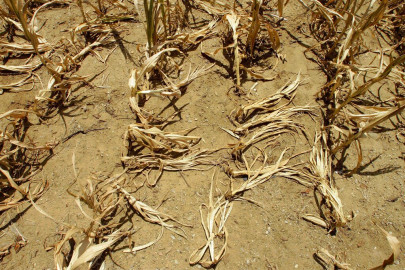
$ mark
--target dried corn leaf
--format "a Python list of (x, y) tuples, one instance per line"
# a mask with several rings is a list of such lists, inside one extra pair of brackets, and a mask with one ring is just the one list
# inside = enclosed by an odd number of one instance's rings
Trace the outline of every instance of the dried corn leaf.
[(12, 248), (13, 244), (9, 245), (7, 245), (0, 248), (0, 261), (6, 256), (10, 254), (10, 249)]
[(324, 200), (329, 213), (323, 213), (326, 217), (329, 229), (333, 230), (337, 227), (342, 227), (348, 222), (348, 218), (344, 216), (343, 210), (343, 206), (339, 197), (337, 188), (336, 188), (331, 169), (331, 155), (326, 143), (326, 134), (324, 133), (320, 135), (316, 135), (315, 141), (310, 158), (310, 165), (309, 169), (311, 177), (317, 190), (320, 193)]
[(232, 154), (237, 157), (240, 157), (243, 152), (250, 147), (255, 144), (269, 138), (273, 141), (280, 135), (286, 133), (296, 132), (302, 127), (296, 123), (289, 119), (283, 119), (279, 121), (272, 119), (271, 119), (269, 123), (257, 129), (253, 132), (247, 132), (248, 130), (237, 129), (241, 134), (247, 134), (246, 136), (241, 138), (236, 144), (229, 144), (233, 149)]
[(248, 180), (245, 181), (236, 188), (231, 182), (231, 190), (227, 197), (228, 198), (236, 198), (242, 194), (246, 191), (252, 189), (257, 186), (262, 184), (277, 176), (289, 178), (295, 174), (291, 169), (291, 167), (287, 165), (290, 160), (289, 158), (283, 159), (285, 153), (287, 149), (285, 149), (281, 154), (279, 158), (275, 164), (271, 165), (267, 165), (268, 159), (266, 154), (262, 153), (264, 159), (260, 169), (254, 170), (251, 169), (252, 165), (248, 164), (245, 158), (243, 158), (245, 161), (246, 170), (235, 170), (231, 168), (226, 168), (226, 172), (233, 177), (243, 177)]
[(326, 270), (334, 270), (338, 269), (345, 270), (351, 270), (350, 265), (346, 263), (342, 263), (340, 262), (332, 255), (325, 249), (321, 248), (321, 249), (317, 251), (314, 255), (314, 257), (317, 261)]
[(217, 21), (213, 19), (207, 26), (200, 29), (196, 31), (189, 33), (183, 32), (177, 33), (171, 36), (168, 36), (166, 41), (160, 46), (158, 47), (163, 47), (169, 45), (173, 43), (179, 43), (179, 45), (183, 46), (186, 44), (190, 44), (194, 46), (197, 45), (202, 42), (202, 41), (211, 37), (214, 35), (213, 30), (213, 29), (216, 25)]
[[(200, 264), (202, 266), (206, 268), (210, 268), (215, 266), (222, 259), (225, 254), (227, 249), (228, 233), (225, 224), (232, 210), (233, 202), (224, 199), (223, 195), (217, 198), (214, 203), (215, 179), (215, 172), (211, 181), (211, 186), (209, 196), (209, 201), (208, 205), (204, 204), (200, 205), (200, 211), (201, 221), (207, 241), (204, 245), (197, 249), (190, 255), (189, 260), (190, 265)], [(208, 258), (204, 260), (204, 255), (208, 252)], [(217, 240), (221, 243), (219, 247), (217, 247)], [(203, 210), (207, 211), (205, 215)]]
[(29, 113), (35, 113), (34, 111), (22, 109), (15, 109), (13, 110), (7, 111), (7, 112), (0, 115), (0, 119), (8, 117), (11, 117), (15, 119), (21, 119), (25, 118), (28, 114)]
[(147, 248), (153, 245), (159, 241), (163, 235), (164, 230), (164, 226), (162, 226), (161, 229), (159, 236), (154, 240), (150, 242), (143, 245), (138, 246), (129, 248), (122, 251), (125, 253), (130, 253), (135, 254), (139, 251)]
[(309, 214), (305, 214), (307, 215), (303, 216), (303, 219), (310, 222), (323, 228), (328, 229), (329, 227), (328, 223), (324, 220), (316, 216)]
[(173, 221), (179, 225), (186, 226), (191, 226), (186, 224), (181, 223), (171, 216), (161, 212), (138, 200), (134, 197), (128, 192), (120, 186), (116, 185), (118, 191), (124, 195), (130, 205), (132, 206), (133, 210), (145, 220), (152, 223), (158, 224), (168, 229), (181, 236), (185, 237), (184, 231), (176, 225), (170, 224), (166, 222)]
[(301, 82), (300, 79), (300, 74), (299, 72), (296, 78), (292, 83), (288, 83), (277, 91), (274, 95), (241, 107), (235, 114), (235, 118), (239, 123), (244, 121), (251, 114), (258, 111), (261, 112), (270, 112), (276, 110), (278, 105), (284, 97), (285, 99), (291, 100), (295, 97), (296, 91)]
[[(34, 79), (33, 81), (32, 76), (30, 73), (30, 75), (16, 82), (11, 83), (7, 84), (0, 85), (0, 91), (9, 90), (7, 91), (20, 92), (27, 91), (32, 90), (32, 89), (34, 86)], [(25, 85), (29, 83), (32, 83), (32, 87), (27, 89), (21, 89), (20, 87), (24, 86)], [(0, 94), (2, 94), (1, 92)]]
[(197, 0), (193, 0), (193, 4), (197, 5), (199, 8), (207, 12), (208, 14), (216, 16), (222, 16), (228, 14), (229, 12), (232, 8), (233, 7), (226, 2), (220, 1), (211, 1)]
[(278, 16), (281, 17), (283, 17), (284, 1), (285, 0), (278, 0), (277, 3)]
[(191, 152), (177, 158), (173, 158), (169, 156), (155, 153), (146, 155), (128, 156), (122, 157), (121, 160), (125, 165), (125, 167), (134, 170), (142, 171), (145, 170), (158, 169), (160, 174), (151, 181), (150, 181), (148, 176), (148, 185), (155, 186), (163, 171), (174, 171), (197, 170), (205, 170), (209, 169), (208, 165), (213, 165), (212, 161), (208, 159), (214, 151), (202, 150), (201, 151)]
[(30, 64), (14, 65), (4, 65), (0, 64), (0, 70), (15, 72), (20, 73), (28, 73), (39, 68), (42, 64), (42, 62), (41, 61), (37, 61), (35, 62)]
[(395, 261), (399, 259), (401, 249), (400, 248), (400, 243), (398, 239), (394, 236), (386, 231), (380, 227), (379, 227), (386, 237), (389, 244), (392, 250), (392, 253), (390, 257), (383, 261), (383, 263), (379, 266), (375, 267), (369, 270), (381, 270), (385, 269), (386, 266), (394, 264)]
[[(0, 202), (0, 212), (3, 211), (19, 206), (28, 201), (26, 195), (20, 192), (14, 192), (5, 198)], [(42, 182), (37, 184), (34, 186), (31, 182), (29, 187), (31, 196), (35, 199), (41, 197), (48, 187), (48, 182)], [(16, 183), (20, 182), (24, 182), (30, 178), (32, 176), (28, 176), (26, 180), (24, 179), (20, 181), (18, 179), (14, 179)], [(0, 185), (0, 188), (3, 188), (4, 186), (5, 185), (1, 184)], [(0, 180), (0, 184), (1, 183), (2, 180), (1, 178)], [(20, 186), (18, 187), (21, 187), (21, 183)]]
[(54, 251), (54, 257), (55, 265), (57, 270), (61, 270), (66, 269), (67, 264), (65, 259), (62, 253), (62, 248), (65, 243), (71, 239), (72, 239), (74, 234), (78, 233), (82, 233), (82, 230), (78, 228), (70, 228), (65, 234), (62, 240), (58, 242), (55, 246)]
[(85, 263), (90, 262), (97, 258), (98, 256), (117, 242), (123, 235), (118, 231), (116, 231), (105, 237), (104, 237), (107, 241), (99, 243), (100, 244), (95, 244), (93, 239), (89, 237), (85, 237), (77, 246), (74, 250), (72, 256), (71, 260), (69, 264), (66, 269), (71, 270), (75, 269), (81, 265)]
[[(27, 44), (11, 43), (0, 41), (0, 53), (2, 54), (6, 53), (17, 54), (32, 54), (36, 53), (35, 49), (32, 44)], [(42, 53), (50, 50), (53, 48), (47, 43), (41, 43), (39, 44), (38, 45), (38, 52)]]
[(232, 46), (234, 51), (234, 59), (236, 78), (236, 85), (240, 87), (240, 67), (241, 59), (239, 53), (238, 40), (238, 36), (237, 29), (239, 24), (240, 18), (236, 14), (232, 12), (231, 14), (226, 15), (226, 18), (232, 29), (233, 35), (233, 44), (229, 46)]
[(104, 237), (106, 241), (99, 243), (95, 243), (95, 239), (88, 236), (85, 236), (75, 247), (72, 254), (70, 261), (67, 263), (61, 251), (64, 244), (71, 239), (73, 239), (73, 236), (78, 233), (80, 234), (84, 234), (84, 230), (77, 228), (72, 228), (67, 232), (62, 240), (55, 246), (54, 257), (55, 262), (57, 270), (71, 270), (76, 269), (80, 266), (86, 263), (90, 263), (89, 266), (90, 267), (93, 261), (97, 260), (98, 256), (102, 254), (105, 250), (109, 248), (117, 242), (123, 235), (120, 231), (116, 231)]
[(56, 219), (50, 215), (46, 212), (34, 202), (31, 195), (29, 197), (31, 203), (36, 210), (43, 215), (48, 218), (55, 222), (57, 224), (62, 224), (68, 227), (70, 226), (66, 223), (62, 221)]
[[(259, 80), (266, 81), (271, 81), (277, 78), (278, 76), (279, 75), (274, 75), (270, 77), (266, 77), (260, 74), (252, 68), (248, 68), (246, 67), (242, 64), (240, 64), (240, 69), (244, 70), (244, 71), (252, 77)], [(274, 71), (274, 66), (273, 69)]]
[(247, 134), (249, 130), (262, 125), (270, 124), (274, 124), (279, 126), (283, 126), (284, 128), (289, 129), (300, 128), (300, 124), (293, 122), (292, 118), (300, 114), (311, 113), (313, 109), (310, 107), (294, 107), (290, 108), (281, 108), (277, 110), (270, 113), (264, 114), (260, 116), (256, 116), (251, 119), (235, 128), (234, 133), (241, 135)]
[(178, 82), (171, 82), (166, 75), (166, 81), (167, 86), (157, 89), (141, 90), (136, 93), (141, 94), (155, 94), (159, 93), (163, 96), (174, 96), (178, 98), (180, 97), (181, 93), (180, 89), (188, 85), (194, 80), (198, 77), (203, 75), (207, 73), (207, 71), (213, 67), (213, 65), (210, 66), (202, 68), (198, 68), (198, 67), (193, 70), (192, 71), (191, 65), (187, 75), (185, 78)]
[(189, 151), (190, 147), (194, 146), (200, 141), (201, 137), (182, 135), (189, 133), (192, 129), (188, 130), (178, 133), (171, 133), (165, 132), (156, 127), (146, 128), (141, 127), (139, 124), (131, 124), (128, 128), (128, 134), (127, 138), (131, 143), (135, 143), (138, 147), (139, 146), (145, 147), (154, 152), (162, 152), (168, 154), (173, 153), (180, 154)]
[(270, 40), (271, 42), (271, 46), (273, 50), (277, 52), (280, 47), (280, 40), (278, 34), (278, 33), (269, 23), (265, 23), (265, 26), (269, 35)]
[(131, 90), (131, 96), (135, 96), (138, 92), (140, 83), (144, 80), (144, 76), (154, 68), (157, 64), (161, 56), (166, 53), (175, 51), (180, 52), (178, 49), (174, 48), (167, 48), (157, 53), (146, 59), (139, 71), (138, 70), (134, 68), (131, 72), (131, 76), (129, 80), (129, 87)]
[(405, 99), (400, 99), (395, 107), (388, 108), (384, 108), (376, 109), (376, 107), (373, 107), (374, 113), (361, 115), (349, 114), (349, 117), (353, 117), (354, 121), (359, 119), (367, 121), (361, 125), (359, 131), (351, 134), (346, 137), (344, 141), (339, 144), (332, 149), (331, 154), (335, 154), (339, 151), (348, 147), (352, 142), (357, 140), (362, 137), (362, 135), (370, 131), (375, 127), (386, 120), (401, 113), (405, 108)]
[(260, 13), (260, 9), (263, 2), (262, 0), (253, 0), (251, 9), (251, 13), (252, 21), (250, 26), (248, 35), (247, 40), (247, 47), (250, 51), (250, 54), (253, 55), (254, 49), (254, 47), (258, 33), (260, 29), (260, 17), (259, 19)]

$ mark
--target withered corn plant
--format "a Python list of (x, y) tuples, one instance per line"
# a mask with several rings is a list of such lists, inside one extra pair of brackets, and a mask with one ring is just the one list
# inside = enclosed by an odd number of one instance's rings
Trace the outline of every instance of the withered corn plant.
[[(134, 254), (155, 244), (162, 236), (164, 229), (170, 230), (184, 237), (186, 236), (181, 226), (189, 226), (178, 221), (173, 217), (156, 209), (137, 199), (127, 189), (125, 170), (122, 173), (106, 179), (102, 179), (95, 177), (86, 181), (79, 182), (79, 192), (68, 191), (73, 197), (84, 218), (88, 220), (88, 225), (83, 227), (62, 222), (52, 217), (43, 209), (31, 200), (32, 204), (36, 210), (46, 217), (51, 219), (65, 229), (61, 233), (61, 240), (52, 246), (46, 248), (49, 250), (54, 249), (54, 258), (56, 269), (76, 269), (83, 265), (87, 265), (90, 268), (103, 269), (105, 266), (105, 259), (107, 255), (112, 254), (108, 251), (114, 250), (118, 245), (123, 252)], [(134, 226), (138, 226), (137, 221), (133, 215), (139, 216), (143, 221), (161, 226), (161, 232), (157, 239), (152, 240), (146, 244), (134, 246), (134, 237), (136, 237)], [(76, 171), (74, 166), (75, 178), (77, 179)], [(83, 208), (83, 203), (87, 206)]]
[(308, 170), (309, 173), (308, 178), (312, 181), (316, 191), (321, 195), (321, 199), (318, 205), (320, 211), (321, 217), (317, 217), (313, 215), (308, 215), (303, 218), (329, 230), (329, 232), (335, 232), (337, 228), (345, 226), (350, 219), (350, 217), (345, 216), (343, 212), (343, 205), (339, 197), (338, 192), (331, 168), (332, 168), (331, 163), (332, 161), (327, 144), (327, 138), (325, 133), (316, 136), (310, 159), (310, 164)]
[[(15, 218), (15, 213), (7, 211), (11, 209), (23, 209), (28, 206), (29, 199), (38, 199), (48, 189), (48, 182), (33, 177), (39, 172), (46, 161), (52, 154), (52, 150), (55, 145), (51, 143), (44, 145), (38, 145), (26, 137), (26, 132), (29, 125), (28, 114), (36, 114), (31, 110), (15, 109), (7, 112), (0, 115), (0, 124), (2, 128), (0, 132), (0, 216), (3, 228), (6, 228), (13, 224), (12, 220)], [(9, 254), (9, 250), (12, 245), (17, 251), (26, 244), (26, 240), (22, 237), (19, 242), (14, 243), (8, 243), (5, 249), (0, 252), (0, 260), (4, 256)], [(4, 248), (6, 243), (3, 243), (1, 248)]]
[[(228, 239), (229, 235), (226, 227), (226, 223), (230, 216), (231, 212), (237, 201), (245, 201), (258, 204), (255, 200), (247, 197), (246, 193), (278, 177), (290, 179), (308, 187), (313, 187), (314, 183), (303, 173), (298, 170), (296, 165), (291, 164), (293, 157), (286, 157), (287, 148), (274, 160), (268, 156), (267, 152), (274, 146), (280, 134), (299, 127), (292, 119), (299, 114), (310, 113), (311, 108), (301, 108), (287, 107), (288, 102), (281, 105), (283, 99), (293, 98), (294, 92), (298, 84), (296, 80), (292, 85), (287, 85), (273, 95), (265, 99), (254, 102), (241, 107), (237, 114), (231, 114), (235, 123), (241, 122), (233, 131), (224, 129), (228, 133), (238, 139), (238, 143), (232, 145), (234, 157), (233, 162), (227, 162), (223, 165), (223, 169), (230, 179), (228, 191), (222, 193), (216, 187), (216, 173), (212, 176), (208, 202), (200, 206), (201, 223), (205, 234), (206, 242), (194, 251), (190, 256), (189, 261), (190, 265), (199, 264), (206, 268), (214, 267), (221, 261), (228, 249)], [(249, 152), (258, 154), (249, 157), (245, 150), (250, 147), (256, 149)], [(249, 119), (244, 118), (249, 114)]]
[[(262, 80), (271, 80), (275, 77), (266, 77), (261, 74), (264, 70), (255, 67), (263, 56), (272, 53), (277, 54), (280, 44), (279, 36), (274, 26), (275, 24), (269, 16), (263, 16), (263, 10), (264, 2), (261, 0), (253, 0), (250, 7), (235, 4), (231, 7), (225, 3), (206, 1), (197, 1), (197, 6), (209, 13), (215, 18), (223, 16), (222, 23), (227, 23), (229, 27), (229, 31), (220, 36), (224, 45), (213, 52), (202, 51), (203, 55), (210, 58), (215, 59), (218, 52), (222, 51), (230, 57), (234, 73), (235, 85), (237, 89), (241, 89), (241, 83), (242, 77), (250, 76), (255, 79)], [(250, 12), (245, 11), (250, 9)]]
[[(215, 267), (225, 255), (228, 249), (229, 234), (227, 230), (226, 224), (237, 201), (246, 201), (258, 205), (259, 203), (248, 197), (247, 192), (279, 177), (290, 179), (308, 187), (315, 187), (310, 177), (298, 169), (299, 164), (291, 164), (294, 156), (287, 157), (288, 148), (283, 149), (275, 158), (267, 154), (274, 150), (279, 134), (301, 128), (292, 120), (300, 114), (311, 114), (312, 108), (306, 107), (296, 107), (288, 106), (294, 97), (296, 89), (300, 83), (299, 73), (295, 81), (287, 84), (272, 95), (263, 99), (250, 102), (231, 113), (230, 118), (232, 123), (236, 126), (234, 130), (222, 129), (232, 136), (238, 139), (238, 143), (232, 145), (234, 157), (222, 164), (224, 172), (230, 177), (229, 187), (226, 192), (222, 192), (216, 185), (216, 171), (212, 176), (209, 194), (208, 203), (200, 206), (201, 223), (203, 228), (206, 241), (190, 255), (189, 260), (190, 265), (199, 264), (206, 268)], [(245, 150), (249, 147), (253, 149), (249, 153)]]
[[(147, 40), (145, 54), (145, 58), (141, 63), (139, 68), (134, 68), (131, 72), (131, 77), (129, 81), (129, 86), (131, 93), (131, 107), (143, 106), (148, 96), (152, 95), (160, 95), (168, 97), (179, 98), (188, 84), (198, 77), (203, 75), (210, 67), (194, 67), (190, 66), (187, 71), (176, 63), (175, 58), (180, 59), (184, 58), (183, 52), (198, 45), (203, 40), (211, 36), (216, 21), (213, 21), (206, 26), (197, 30), (186, 28), (187, 23), (181, 15), (184, 7), (179, 0), (144, 0), (143, 3), (145, 17), (144, 24)], [(135, 111), (139, 120), (146, 117), (138, 114), (144, 109), (136, 108)], [(133, 3), (140, 14), (141, 13), (138, 4), (138, 0)]]
[[(355, 173), (360, 166), (362, 157), (360, 139), (365, 132), (370, 132), (381, 123), (402, 112), (402, 97), (392, 93), (392, 98), (388, 100), (373, 100), (372, 96), (384, 85), (398, 87), (404, 83), (403, 75), (405, 55), (396, 49), (400, 47), (401, 40), (394, 32), (398, 30), (397, 24), (404, 18), (392, 15), (403, 12), (403, 8), (395, 1), (384, 0), (379, 2), (373, 1), (321, 1), (313, 0), (309, 6), (312, 10), (311, 32), (319, 43), (311, 49), (318, 57), (322, 68), (326, 73), (328, 80), (320, 93), (325, 109), (325, 125), (330, 153), (335, 157), (344, 156), (347, 149), (354, 143), (358, 157), (357, 165), (353, 168), (349, 174)], [(370, 35), (378, 36), (389, 35), (391, 40), (388, 48), (384, 38), (379, 38), (376, 47), (372, 48), (367, 42)], [(367, 111), (367, 107), (358, 106), (366, 100), (373, 105), (371, 110), (380, 110), (381, 114), (373, 114), (374, 118), (370, 117)], [(385, 33), (379, 35), (376, 29)], [(366, 61), (366, 56), (373, 61)]]
[[(2, 45), (1, 49), (3, 53), (7, 53), (9, 58), (17, 58), (22, 55), (25, 57), (31, 57), (33, 61), (17, 66), (5, 64), (0, 66), (0, 72), (3, 70), (7, 71), (30, 74), (34, 71), (42, 66), (46, 68), (50, 76), (48, 83), (45, 87), (39, 89), (34, 110), (42, 116), (48, 116), (69, 99), (71, 92), (72, 85), (76, 84), (85, 80), (83, 76), (74, 75), (80, 63), (88, 53), (92, 53), (94, 48), (105, 45), (108, 41), (111, 30), (100, 24), (95, 25), (85, 23), (75, 28), (72, 32), (72, 36), (71, 44), (60, 45), (62, 47), (62, 53), (56, 56), (54, 54), (56, 49), (54, 44), (49, 44), (44, 37), (38, 34), (38, 27), (36, 23), (36, 17), (44, 10), (56, 2), (50, 1), (42, 4), (34, 9), (31, 9), (30, 1), (16, 0), (8, 0), (4, 2), (9, 10), (5, 11), (3, 9), (0, 15), (7, 24), (9, 35), (6, 41), (3, 35), (0, 41)], [(74, 37), (75, 34), (86, 33), (93, 36), (94, 40), (89, 44), (78, 44)], [(27, 76), (25, 80), (21, 80), (8, 85), (4, 85), (5, 89), (18, 89), (25, 84), (34, 82), (32, 76)], [(24, 37), (22, 43), (19, 37)], [(18, 37), (19, 41), (14, 41)]]
[[(317, 192), (321, 195), (320, 206), (321, 218), (309, 215), (304, 218), (331, 231), (346, 224), (351, 218), (343, 214), (342, 203), (338, 195), (338, 190), (334, 181), (332, 172), (340, 170), (347, 153), (354, 149), (357, 153), (357, 163), (348, 170), (348, 176), (352, 175), (360, 168), (363, 157), (361, 142), (361, 138), (371, 132), (385, 121), (401, 114), (404, 108), (403, 97), (398, 92), (386, 90), (392, 87), (397, 88), (404, 84), (403, 76), (405, 57), (399, 50), (401, 41), (395, 33), (399, 29), (393, 25), (404, 19), (396, 14), (402, 13), (402, 6), (395, 1), (363, 1), (333, 1), (313, 0), (308, 2), (301, 1), (311, 12), (310, 32), (318, 43), (307, 50), (315, 54), (318, 59), (318, 63), (327, 76), (327, 81), (319, 93), (320, 98), (323, 102), (324, 116), (324, 124), (320, 134), (316, 138), (309, 166), (310, 175), (316, 180), (314, 184)], [(382, 100), (378, 98), (381, 90), (390, 94), (391, 98)], [(370, 42), (370, 37), (377, 38), (375, 43)]]
[(143, 5), (145, 16), (144, 24), (147, 41), (146, 48), (149, 55), (156, 53), (166, 46), (170, 46), (169, 43), (177, 43), (177, 46), (187, 46), (187, 44), (183, 44), (177, 35), (184, 31), (187, 23), (182, 15), (184, 12), (184, 6), (182, 2), (178, 0), (143, 0)]
[[(227, 250), (228, 232), (225, 226), (233, 207), (233, 202), (229, 200), (225, 199), (224, 195), (216, 196), (216, 173), (212, 177), (208, 201), (208, 204), (201, 204), (200, 209), (201, 223), (205, 232), (206, 243), (197, 249), (190, 255), (189, 260), (190, 265), (200, 264), (202, 266), (206, 268), (211, 268), (218, 264), (225, 254)], [(205, 258), (207, 253), (209, 258)]]
[[(163, 171), (202, 170), (210, 167), (211, 163), (207, 158), (214, 152), (196, 148), (200, 138), (188, 135), (191, 130), (179, 132), (168, 132), (164, 131), (167, 124), (177, 116), (175, 114), (166, 119), (162, 119), (144, 108), (147, 101), (157, 95), (168, 98), (171, 102), (181, 97), (188, 85), (197, 78), (207, 73), (212, 66), (202, 67), (194, 66), (190, 63), (189, 67), (184, 67), (177, 64), (178, 59), (184, 59), (186, 51), (197, 46), (203, 40), (211, 36), (217, 21), (212, 20), (209, 24), (196, 30), (187, 27), (187, 21), (182, 17), (184, 5), (179, 0), (143, 0), (143, 10), (145, 14), (145, 20), (144, 24), (147, 40), (145, 52), (145, 57), (139, 67), (133, 69), (128, 84), (131, 92), (130, 105), (136, 117), (136, 123), (129, 126), (125, 138), (127, 150), (122, 159), (124, 167), (139, 174), (145, 174), (148, 185), (152, 186), (156, 185), (161, 176)], [(150, 179), (148, 174), (153, 171), (157, 171), (157, 175)], [(134, 1), (135, 5), (140, 14), (138, 1)]]

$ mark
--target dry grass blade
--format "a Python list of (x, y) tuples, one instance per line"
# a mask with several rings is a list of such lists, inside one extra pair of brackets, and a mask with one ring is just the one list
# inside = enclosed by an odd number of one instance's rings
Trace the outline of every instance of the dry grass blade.
[(181, 236), (185, 237), (184, 231), (182, 229), (175, 225), (167, 223), (168, 221), (172, 221), (180, 225), (185, 226), (189, 226), (191, 225), (184, 224), (178, 221), (174, 218), (153, 208), (142, 202), (138, 200), (134, 197), (128, 192), (124, 189), (121, 186), (117, 185), (118, 191), (124, 195), (128, 202), (138, 215), (139, 215), (145, 220), (152, 223), (158, 224), (172, 231)]
[[(216, 188), (215, 181), (215, 174), (214, 172), (211, 182), (211, 186), (209, 196), (209, 205), (203, 204), (200, 207), (201, 222), (204, 230), (207, 241), (206, 243), (192, 253), (189, 259), (189, 263), (192, 265), (199, 264), (207, 269), (215, 266), (222, 259), (225, 254), (227, 249), (228, 233), (225, 224), (232, 210), (233, 202), (224, 199), (223, 195), (219, 197), (215, 200), (214, 193)], [(208, 258), (204, 260), (204, 255), (208, 252)], [(206, 215), (204, 215), (204, 210), (207, 209)], [(218, 243), (220, 247), (217, 247)]]

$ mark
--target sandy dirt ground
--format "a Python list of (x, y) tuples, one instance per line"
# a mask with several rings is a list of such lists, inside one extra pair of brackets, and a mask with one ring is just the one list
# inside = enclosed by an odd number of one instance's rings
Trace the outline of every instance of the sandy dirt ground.
[[(302, 218), (305, 214), (319, 215), (313, 190), (289, 179), (276, 177), (253, 189), (243, 195), (257, 203), (236, 200), (227, 222), (228, 246), (226, 253), (215, 269), (323, 269), (314, 258), (314, 253), (323, 248), (355, 269), (367, 269), (377, 266), (390, 256), (391, 249), (379, 226), (396, 236), (400, 242), (405, 243), (405, 169), (404, 158), (405, 148), (400, 131), (389, 120), (383, 124), (386, 131), (362, 138), (363, 164), (358, 173), (349, 178), (337, 170), (334, 174), (345, 214), (354, 216), (353, 220), (332, 234)], [(111, 38), (111, 44), (95, 51), (103, 58), (108, 57), (104, 64), (93, 54), (86, 55), (76, 74), (88, 77), (88, 83), (75, 85), (67, 104), (61, 111), (42, 121), (33, 116), (29, 118), (31, 124), (27, 132), (27, 138), (38, 143), (59, 142), (33, 181), (48, 181), (50, 187), (35, 203), (58, 222), (54, 222), (40, 213), (28, 202), (2, 213), (0, 217), (1, 234), (0, 247), (12, 243), (21, 235), (26, 239), (25, 245), (18, 250), (13, 248), (0, 262), (1, 269), (55, 269), (52, 245), (63, 239), (61, 234), (69, 229), (60, 222), (86, 228), (90, 221), (81, 212), (72, 195), (66, 191), (80, 192), (79, 184), (91, 179), (105, 180), (123, 171), (121, 157), (127, 154), (125, 135), (129, 125), (136, 121), (129, 105), (128, 79), (132, 68), (141, 64), (142, 55), (137, 48), (145, 46), (146, 39), (141, 17), (136, 15), (134, 20), (116, 23), (117, 34)], [(288, 148), (286, 156), (308, 151), (294, 160), (298, 162), (307, 162), (315, 135), (321, 124), (321, 115), (316, 96), (327, 79), (316, 63), (304, 55), (307, 48), (301, 44), (316, 44), (307, 33), (310, 15), (298, 1), (290, 1), (284, 11), (285, 19), (277, 29), (281, 45), (278, 54), (286, 59), (282, 62), (274, 54), (261, 61), (266, 67), (262, 75), (275, 78), (269, 81), (259, 81), (248, 96), (236, 94), (229, 59), (219, 52), (214, 63), (202, 55), (200, 46), (188, 51), (180, 70), (184, 74), (191, 68), (214, 65), (206, 74), (195, 79), (174, 105), (168, 98), (153, 96), (145, 104), (149, 110), (165, 118), (180, 110), (175, 119), (165, 130), (173, 132), (197, 127), (189, 134), (202, 137), (199, 149), (217, 149), (235, 143), (235, 139), (222, 130), (234, 128), (227, 117), (239, 105), (274, 94), (279, 88), (295, 79), (300, 72), (302, 83), (298, 86), (296, 96), (290, 106), (313, 106), (314, 115), (296, 115), (294, 119), (302, 125), (303, 132), (284, 134), (277, 138), (277, 142), (268, 149), (274, 162), (283, 149)], [(189, 263), (190, 254), (206, 242), (198, 208), (207, 201), (212, 177), (215, 172), (218, 190), (225, 192), (229, 185), (229, 177), (220, 166), (212, 166), (201, 171), (164, 172), (154, 187), (144, 185), (146, 175), (128, 171), (126, 175), (127, 187), (136, 198), (171, 215), (190, 227), (183, 227), (186, 238), (165, 229), (161, 239), (150, 247), (133, 254), (123, 252), (131, 239), (138, 246), (157, 239), (162, 226), (146, 222), (136, 214), (132, 218), (134, 233), (131, 238), (125, 237), (105, 256), (105, 269), (179, 269), (202, 268), (198, 264), (192, 267)], [(57, 44), (62, 38), (69, 38), (69, 30), (82, 22), (78, 6), (73, 3), (65, 6), (51, 6), (41, 11), (37, 19), (42, 28), (39, 32), (52, 44)], [(30, 107), (41, 86), (38, 82), (31, 91), (18, 93), (4, 92), (0, 97), (0, 112)], [(203, 42), (204, 50), (213, 51), (221, 45), (221, 38), (215, 37)], [(223, 149), (211, 156), (213, 162), (231, 159), (231, 150)], [(399, 260), (386, 269), (405, 269), (403, 248)], [(50, 77), (45, 68), (35, 71), (45, 85)], [(248, 76), (242, 79), (243, 89), (251, 89), (255, 81)], [(356, 162), (355, 154), (350, 153), (344, 165), (352, 169)], [(1, 82), (16, 80), (17, 75), (1, 74)], [(126, 1), (130, 13), (136, 14), (135, 7)], [(84, 212), (90, 213), (90, 209), (84, 206)]]

